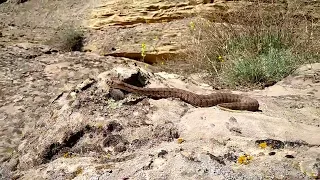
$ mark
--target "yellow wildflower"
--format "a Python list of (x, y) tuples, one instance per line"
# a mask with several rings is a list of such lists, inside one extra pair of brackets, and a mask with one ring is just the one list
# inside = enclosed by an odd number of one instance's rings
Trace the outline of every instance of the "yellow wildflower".
[(206, 20), (206, 24), (208, 27), (212, 24), (211, 23), (209, 20)]
[(267, 143), (265, 142), (261, 143), (260, 142), (259, 146), (261, 149), (265, 149), (267, 147)]
[(177, 141), (180, 145), (182, 142), (184, 142), (184, 139), (182, 138), (178, 138)]
[(111, 154), (109, 152), (106, 156), (107, 159), (110, 159), (111, 158)]
[(67, 152), (68, 153), (64, 153), (63, 157), (65, 158), (69, 158), (69, 153)]
[(224, 62), (224, 61), (223, 57), (219, 55), (218, 58), (218, 59), (220, 62)]
[(75, 155), (69, 152), (67, 152), (63, 154), (63, 157), (66, 158), (70, 158), (75, 157)]
[(143, 43), (141, 45), (141, 56), (144, 58), (146, 56), (146, 52), (145, 54), (146, 50), (146, 45), (147, 44)]
[(240, 155), (237, 161), (239, 164), (244, 164), (245, 165), (249, 164), (252, 159), (253, 159), (253, 156), (252, 156), (245, 154), (241, 156)]
[(195, 30), (195, 24), (192, 20), (189, 25), (190, 25), (190, 29), (193, 30)]

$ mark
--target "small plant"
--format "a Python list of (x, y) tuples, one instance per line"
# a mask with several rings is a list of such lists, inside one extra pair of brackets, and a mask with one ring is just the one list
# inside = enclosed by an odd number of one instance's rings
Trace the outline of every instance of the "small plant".
[(192, 20), (189, 24), (191, 32), (192, 31), (196, 30), (195, 29), (195, 24)]
[(69, 28), (64, 28), (58, 32), (55, 36), (48, 41), (48, 44), (58, 48), (60, 50), (66, 52), (77, 51), (81, 51), (81, 50), (83, 46), (84, 35), (82, 31), (73, 27), (67, 27)]
[(281, 50), (272, 48), (268, 50), (268, 51), (254, 57), (245, 57), (238, 56), (236, 60), (234, 60), (229, 66), (233, 68), (225, 69), (222, 74), (224, 78), (225, 82), (231, 85), (243, 85), (276, 82), (287, 76), (293, 72), (296, 68), (298, 64), (302, 64), (298, 56), (293, 53), (289, 50)]
[(100, 123), (96, 124), (96, 126), (97, 128), (102, 130), (103, 128), (103, 124), (101, 123)]
[(72, 178), (70, 179), (73, 179), (83, 173), (84, 169), (81, 167), (77, 167), (77, 168), (72, 174)]
[(182, 138), (178, 138), (177, 141), (178, 144), (180, 144), (184, 142), (185, 140)]
[(66, 158), (72, 158), (76, 156), (74, 154), (70, 152), (67, 152), (63, 154), (63, 157)]
[(147, 44), (143, 43), (141, 45), (141, 55), (143, 59), (143, 62), (146, 55), (146, 45)]
[(261, 149), (264, 149), (268, 147), (267, 143), (265, 142), (263, 142), (258, 145)]
[(253, 159), (253, 156), (246, 154), (243, 155), (238, 157), (237, 161), (239, 164), (243, 164), (246, 165), (250, 163)]

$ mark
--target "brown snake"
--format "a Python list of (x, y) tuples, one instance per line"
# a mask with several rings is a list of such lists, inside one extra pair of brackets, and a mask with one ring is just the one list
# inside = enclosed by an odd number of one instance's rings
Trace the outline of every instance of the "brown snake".
[(259, 110), (259, 104), (257, 100), (252, 98), (230, 93), (215, 93), (207, 95), (202, 95), (193, 93), (185, 90), (174, 88), (143, 88), (131, 85), (116, 79), (112, 79), (109, 83), (111, 88), (120, 89), (129, 92), (154, 98), (167, 98), (171, 97), (178, 98), (194, 106), (203, 107), (208, 107), (217, 105), (224, 108), (235, 110), (242, 110), (255, 111)]

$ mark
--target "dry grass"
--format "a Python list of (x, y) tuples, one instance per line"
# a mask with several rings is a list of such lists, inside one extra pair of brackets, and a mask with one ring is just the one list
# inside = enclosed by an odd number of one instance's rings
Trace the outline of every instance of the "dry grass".
[(279, 12), (274, 13), (266, 11), (258, 11), (257, 9), (261, 8), (257, 2), (254, 12), (249, 9), (233, 14), (229, 14), (221, 19), (215, 18), (214, 22), (203, 18), (199, 18), (195, 21), (190, 23), (190, 32), (192, 37), (192, 41), (188, 47), (187, 52), (184, 57), (185, 61), (189, 65), (186, 71), (193, 72), (207, 72), (212, 82), (217, 85), (233, 88), (238, 87), (264, 87), (280, 80), (292, 73), (298, 66), (302, 64), (320, 61), (319, 36), (315, 34), (316, 32), (310, 19), (303, 19)]
[(61, 30), (52, 37), (47, 43), (48, 44), (57, 48), (61, 51), (65, 52), (76, 51), (81, 51), (83, 46), (84, 34), (81, 30), (73, 27), (68, 27), (66, 28), (61, 28)]

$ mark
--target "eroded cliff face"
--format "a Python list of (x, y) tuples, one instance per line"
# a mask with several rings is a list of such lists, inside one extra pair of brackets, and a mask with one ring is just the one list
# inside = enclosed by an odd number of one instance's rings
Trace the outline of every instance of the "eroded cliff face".
[(259, 12), (286, 13), (290, 14), (295, 17), (312, 21), (314, 27), (319, 27), (320, 10), (318, 1), (297, 0), (293, 1), (277, 0), (272, 1), (267, 0), (258, 2), (246, 0), (236, 1), (217, 1), (183, 0), (179, 1), (163, 0), (142, 0), (138, 1), (132, 0), (127, 1), (121, 0), (111, 0), (105, 1), (101, 0), (79, 1), (75, 2), (69, 1), (58, 1), (56, 2), (45, 0), (40, 3), (32, 0), (15, 6), (11, 3), (2, 3), (0, 17), (2, 20), (0, 23), (1, 31), (6, 42), (30, 42), (41, 43), (47, 40), (57, 32), (61, 26), (68, 25), (82, 26), (86, 32), (86, 41), (84, 50), (106, 55), (118, 56), (141, 60), (142, 44), (145, 44), (145, 54), (144, 61), (150, 63), (172, 59), (175, 55), (183, 53), (188, 45), (192, 40), (190, 32), (190, 23), (197, 20), (195, 17), (204, 17), (210, 20), (220, 22), (227, 22), (230, 16), (235, 15), (240, 15), (238, 12), (245, 10), (250, 14), (257, 11), (257, 3), (260, 7)]
[[(179, 1), (159, 0), (124, 1), (118, 0), (110, 0), (102, 3), (95, 8), (90, 15), (86, 26), (93, 30), (85, 50), (87, 50), (107, 55), (120, 56), (141, 60), (141, 45), (146, 43), (146, 56), (143, 61), (150, 63), (169, 59), (185, 50), (185, 46), (191, 41), (190, 32), (190, 22), (195, 21), (195, 17), (204, 17), (210, 20), (221, 22), (227, 21), (229, 16), (236, 14), (241, 11), (246, 10), (250, 13), (258, 10), (256, 7), (257, 3), (252, 1), (215, 1), (183, 0)], [(283, 0), (279, 1), (263, 1), (259, 2), (259, 11), (273, 13), (287, 13), (297, 17), (313, 19), (313, 23), (318, 24), (320, 8), (318, 2), (302, 1), (288, 1)]]

